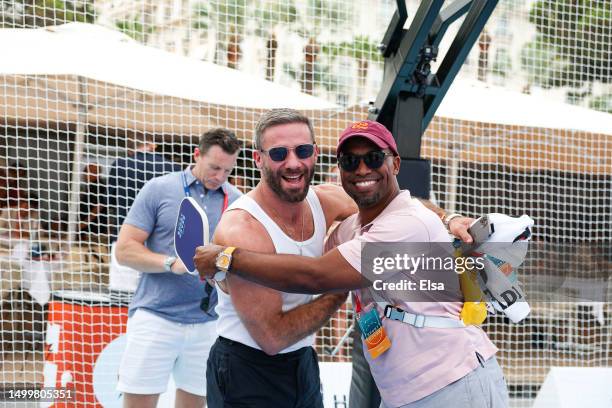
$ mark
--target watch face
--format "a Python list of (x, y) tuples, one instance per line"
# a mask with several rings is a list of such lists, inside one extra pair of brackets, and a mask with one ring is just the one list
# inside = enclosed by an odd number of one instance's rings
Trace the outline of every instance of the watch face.
[(227, 268), (230, 262), (230, 258), (226, 254), (222, 254), (217, 261), (217, 266), (221, 268)]

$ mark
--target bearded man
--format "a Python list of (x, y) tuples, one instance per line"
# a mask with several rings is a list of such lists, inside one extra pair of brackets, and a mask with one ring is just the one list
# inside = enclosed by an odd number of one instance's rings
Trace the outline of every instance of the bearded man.
[[(314, 299), (312, 295), (292, 294), (270, 289), (233, 275), (218, 283), (217, 328), (218, 339), (211, 349), (207, 369), (208, 403), (210, 407), (323, 407), (316, 352), (313, 348), (314, 334), (331, 317), (346, 298), (346, 294), (327, 294)], [(252, 191), (235, 201), (224, 214), (215, 232), (214, 242), (220, 245), (234, 245), (261, 253), (293, 254), (312, 257), (322, 256), (327, 229), (337, 220), (342, 220), (357, 211), (356, 205), (339, 186), (327, 185), (309, 188), (315, 169), (318, 151), (309, 119), (297, 111), (290, 109), (274, 109), (263, 114), (256, 127), (254, 160), (262, 175), (260, 182)]]

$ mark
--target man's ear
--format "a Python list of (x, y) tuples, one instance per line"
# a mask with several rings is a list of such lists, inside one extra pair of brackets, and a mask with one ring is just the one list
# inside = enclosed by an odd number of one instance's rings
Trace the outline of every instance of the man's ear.
[(398, 156), (394, 156), (393, 159), (393, 165), (394, 169), (393, 170), (393, 174), (397, 176), (399, 174), (401, 163), (401, 158)]
[(314, 155), (315, 163), (316, 163), (318, 156), (320, 152), (319, 146), (315, 143), (314, 144), (314, 152), (313, 157)]
[(260, 169), (262, 168), (262, 162), (263, 158), (261, 152), (258, 150), (253, 150), (252, 155), (252, 156), (257, 168)]

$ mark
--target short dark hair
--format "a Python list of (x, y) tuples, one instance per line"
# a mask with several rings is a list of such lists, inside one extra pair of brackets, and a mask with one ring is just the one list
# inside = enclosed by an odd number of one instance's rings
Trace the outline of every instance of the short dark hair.
[(307, 125), (310, 132), (313, 144), (315, 140), (313, 127), (309, 118), (297, 110), (288, 108), (281, 108), (279, 109), (272, 109), (264, 113), (259, 120), (256, 126), (254, 144), (255, 149), (261, 150), (263, 134), (268, 128), (283, 124), (298, 123), (302, 123)]
[(215, 128), (204, 133), (200, 138), (198, 145), (201, 154), (205, 154), (213, 146), (218, 146), (225, 152), (229, 154), (233, 154), (240, 150), (241, 146), (241, 142), (237, 137), (234, 132), (224, 128)]

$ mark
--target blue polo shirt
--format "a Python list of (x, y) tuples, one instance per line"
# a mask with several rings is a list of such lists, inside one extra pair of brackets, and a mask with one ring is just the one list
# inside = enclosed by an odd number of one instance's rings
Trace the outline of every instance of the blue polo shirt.
[[(218, 190), (207, 190), (199, 180), (192, 174), (191, 169), (172, 173), (153, 179), (146, 183), (138, 194), (124, 222), (145, 231), (150, 234), (144, 243), (152, 252), (175, 256), (174, 245), (174, 230), (180, 202), (185, 195), (181, 174), (185, 175), (191, 196), (197, 201), (207, 214), (211, 238), (221, 217), (226, 192), (231, 205), (242, 193), (226, 181)], [(161, 273), (142, 273), (129, 310), (129, 316), (132, 316), (137, 309), (141, 308), (172, 321), (189, 324), (206, 322), (217, 318), (213, 308), (217, 301), (216, 291), (212, 292), (210, 302), (210, 316), (203, 312), (200, 308), (201, 299), (206, 296), (204, 285), (197, 276), (188, 274), (178, 275), (168, 272)]]
[(108, 187), (108, 205), (110, 213), (115, 216), (114, 223), (111, 227), (110, 235), (111, 243), (116, 241), (118, 232), (123, 222), (127, 215), (128, 211), (139, 191), (148, 180), (173, 172), (182, 170), (180, 165), (165, 158), (162, 154), (151, 152), (136, 151), (135, 154), (125, 157), (121, 157), (114, 161), (109, 172), (107, 185)]

